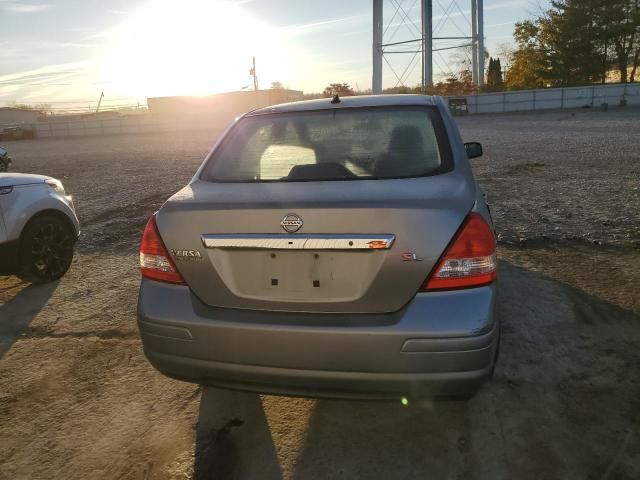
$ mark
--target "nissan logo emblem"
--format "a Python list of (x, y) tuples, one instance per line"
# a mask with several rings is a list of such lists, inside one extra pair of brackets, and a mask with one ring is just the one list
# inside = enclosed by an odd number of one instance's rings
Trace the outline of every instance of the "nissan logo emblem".
[(303, 226), (303, 222), (301, 218), (297, 214), (289, 213), (281, 220), (280, 224), (285, 231), (289, 233), (294, 233), (298, 231)]

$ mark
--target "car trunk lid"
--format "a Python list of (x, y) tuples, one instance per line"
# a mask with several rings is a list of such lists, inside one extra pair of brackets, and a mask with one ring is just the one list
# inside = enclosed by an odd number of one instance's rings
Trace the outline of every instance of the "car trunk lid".
[[(421, 178), (353, 181), (249, 183), (214, 183), (195, 181), (170, 199), (159, 212), (157, 219), (159, 231), (180, 272), (194, 293), (207, 304), (220, 307), (278, 311), (368, 313), (392, 312), (402, 308), (418, 291), (473, 205), (474, 187), (463, 175), (453, 173)], [(286, 232), (281, 224), (290, 213), (303, 220), (300, 229), (293, 233)]]

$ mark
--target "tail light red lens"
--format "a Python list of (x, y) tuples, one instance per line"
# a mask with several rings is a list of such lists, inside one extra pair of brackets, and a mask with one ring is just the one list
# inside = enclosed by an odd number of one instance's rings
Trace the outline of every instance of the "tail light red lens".
[(154, 280), (162, 282), (178, 284), (185, 284), (184, 280), (176, 268), (159, 234), (154, 214), (149, 219), (144, 230), (140, 247), (140, 268), (142, 276)]
[(458, 289), (482, 286), (492, 283), (497, 277), (496, 243), (494, 235), (489, 225), (480, 214), (472, 212), (467, 217), (434, 271), (423, 287), (424, 291)]

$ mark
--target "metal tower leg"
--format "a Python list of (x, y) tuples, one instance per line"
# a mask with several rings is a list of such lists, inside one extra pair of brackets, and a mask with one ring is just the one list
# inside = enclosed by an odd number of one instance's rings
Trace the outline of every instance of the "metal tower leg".
[(483, 0), (476, 0), (477, 10), (477, 34), (478, 38), (477, 42), (478, 48), (478, 85), (483, 86), (485, 82), (485, 59), (484, 36), (483, 13)]
[(478, 25), (477, 21), (478, 13), (478, 5), (477, 0), (471, 0), (472, 32), (472, 82), (474, 86), (479, 86), (478, 73), (479, 72), (478, 65), (478, 31), (477, 27)]
[[(372, 0), (373, 10), (372, 81), (372, 93), (379, 94), (382, 90), (382, 61), (387, 63), (390, 71), (397, 80), (395, 87), (405, 86), (422, 58), (421, 78), (423, 90), (433, 85), (434, 69), (434, 53), (447, 50), (472, 47), (472, 75), (473, 85), (477, 87), (484, 84), (484, 44), (482, 0), (452, 0), (446, 9), (436, 1), (437, 7), (443, 11), (434, 33), (433, 22), (433, 0), (420, 0), (421, 14), (420, 25), (405, 7), (402, 0), (391, 0), (396, 12), (390, 16), (389, 25), (383, 26), (383, 16), (384, 0)], [(472, 27), (470, 36), (460, 27), (454, 19), (458, 12), (452, 11), (454, 6)], [(400, 55), (402, 59), (409, 58), (407, 64), (399, 69), (389, 62), (390, 55)], [(457, 2), (471, 1), (472, 22), (467, 21), (465, 13)], [(466, 43), (452, 46), (448, 45), (438, 48), (438, 41), (450, 41), (454, 40)], [(454, 28), (460, 32), (462, 36), (437, 35), (444, 28), (449, 33)], [(404, 39), (393, 40), (399, 29), (404, 26)], [(386, 43), (384, 37), (389, 27), (393, 28)], [(411, 33), (411, 38), (406, 39), (407, 33)], [(443, 73), (451, 72), (445, 67)], [(418, 0), (412, 3), (411, 10)]]
[(432, 0), (422, 0), (422, 61), (423, 71), (422, 82), (423, 92), (425, 87), (433, 85), (433, 61), (432, 57), (433, 53), (433, 9)]
[(372, 63), (373, 67), (372, 78), (372, 94), (382, 94), (382, 64), (383, 60), (382, 53), (383, 29), (383, 0), (373, 0), (373, 59)]

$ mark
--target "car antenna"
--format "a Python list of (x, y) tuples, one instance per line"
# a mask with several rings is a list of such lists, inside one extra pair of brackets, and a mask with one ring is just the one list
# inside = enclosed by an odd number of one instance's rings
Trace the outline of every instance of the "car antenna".
[(331, 101), (331, 104), (337, 104), (341, 102), (341, 101), (338, 94), (334, 95)]

